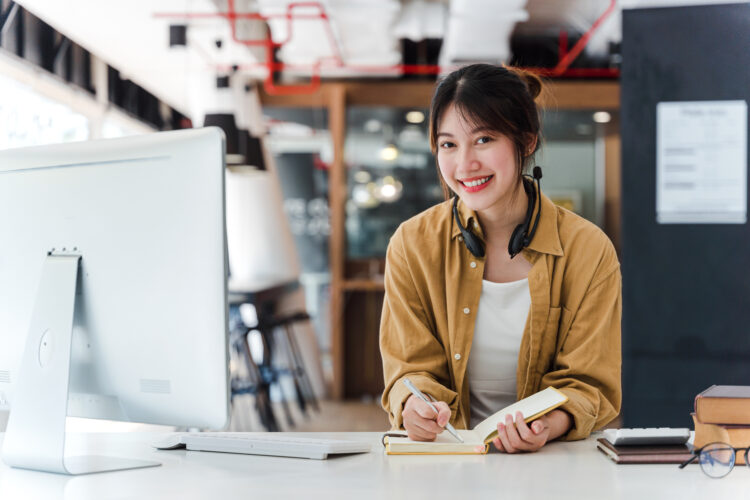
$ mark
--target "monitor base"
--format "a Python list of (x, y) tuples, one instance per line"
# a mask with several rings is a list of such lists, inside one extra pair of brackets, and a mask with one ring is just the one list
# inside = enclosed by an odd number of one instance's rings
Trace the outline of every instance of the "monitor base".
[(106, 456), (85, 455), (87, 456), (70, 456), (64, 458), (64, 465), (68, 475), (78, 475), (113, 471), (161, 466), (161, 462)]
[(13, 467), (72, 475), (155, 466), (160, 464), (155, 462), (109, 457), (87, 456), (65, 456), (65, 428), (69, 389), (72, 334), (79, 266), (81, 255), (55, 254), (51, 252), (45, 259), (19, 374), (17, 388), (3, 444), (2, 457), (7, 464)]

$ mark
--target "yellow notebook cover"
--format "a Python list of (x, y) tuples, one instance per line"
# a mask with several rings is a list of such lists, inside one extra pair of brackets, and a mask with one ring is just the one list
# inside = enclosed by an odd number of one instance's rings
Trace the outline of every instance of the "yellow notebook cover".
[(458, 434), (464, 439), (464, 443), (459, 443), (449, 432), (442, 432), (433, 442), (412, 441), (404, 434), (402, 438), (387, 434), (383, 440), (387, 454), (392, 455), (460, 454), (486, 454), (489, 450), (489, 444), (497, 436), (497, 424), (505, 421), (506, 415), (514, 416), (518, 410), (522, 413), (526, 422), (530, 422), (549, 412), (567, 402), (568, 398), (560, 391), (551, 386), (537, 393), (513, 404), (497, 412), (478, 424), (472, 430), (457, 430)]

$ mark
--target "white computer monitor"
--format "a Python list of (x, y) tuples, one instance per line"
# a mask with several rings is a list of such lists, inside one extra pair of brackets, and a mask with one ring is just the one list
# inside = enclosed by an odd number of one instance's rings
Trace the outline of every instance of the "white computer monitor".
[(14, 466), (65, 473), (77, 473), (126, 468), (129, 462), (64, 456), (65, 415), (212, 429), (222, 429), (228, 421), (229, 403), (227, 327), (227, 271), (224, 190), (224, 134), (216, 127), (131, 137), (0, 151), (0, 409), (11, 409), (3, 447), (3, 460)]

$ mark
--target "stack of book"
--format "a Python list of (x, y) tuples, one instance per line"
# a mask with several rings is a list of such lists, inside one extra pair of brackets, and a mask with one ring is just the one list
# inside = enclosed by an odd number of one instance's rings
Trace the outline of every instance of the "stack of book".
[(605, 438), (601, 438), (597, 440), (597, 448), (617, 464), (680, 464), (691, 458), (693, 455), (691, 446), (687, 444), (663, 445), (615, 445)]
[[(694, 445), (696, 449), (713, 442), (721, 442), (729, 444), (736, 448), (750, 447), (750, 386), (739, 386), (713, 385), (696, 396), (695, 400), (693, 417), (695, 434)], [(744, 464), (744, 453), (738, 453), (736, 459), (738, 464)]]

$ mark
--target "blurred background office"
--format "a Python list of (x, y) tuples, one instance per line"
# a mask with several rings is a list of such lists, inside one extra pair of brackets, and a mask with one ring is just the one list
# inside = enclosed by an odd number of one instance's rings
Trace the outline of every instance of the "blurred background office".
[[(721, 273), (688, 280), (691, 241), (709, 239), (718, 259), (726, 247), (747, 248), (745, 212), (733, 220), (656, 220), (656, 106), (658, 102), (745, 101), (748, 91), (746, 69), (750, 11), (746, 2), (615, 0), (173, 0), (106, 2), (90, 0), (0, 0), (0, 148), (115, 137), (210, 125), (223, 127), (227, 138), (227, 232), (230, 265), (232, 428), (238, 430), (383, 430), (389, 423), (378, 403), (383, 386), (378, 340), (386, 246), (398, 224), (443, 199), (427, 135), (428, 105), (437, 77), (469, 62), (509, 63), (545, 76), (548, 88), (541, 98), (544, 142), (537, 160), (544, 169), (543, 189), (555, 202), (596, 223), (612, 239), (624, 262), (624, 423), (643, 426), (688, 424), (691, 397), (711, 383), (747, 383), (748, 342), (741, 323), (748, 300), (740, 282), (723, 283)], [(685, 265), (643, 277), (667, 255)], [(735, 250), (727, 257), (743, 276), (747, 257)], [(701, 78), (687, 86), (687, 77), (711, 71), (724, 85)], [(697, 252), (698, 260), (713, 258), (708, 247)], [(746, 156), (737, 176), (746, 183)], [(735, 77), (720, 77), (714, 64)], [(642, 408), (658, 408), (650, 418)], [(0, 402), (4, 374), (0, 366)]]

